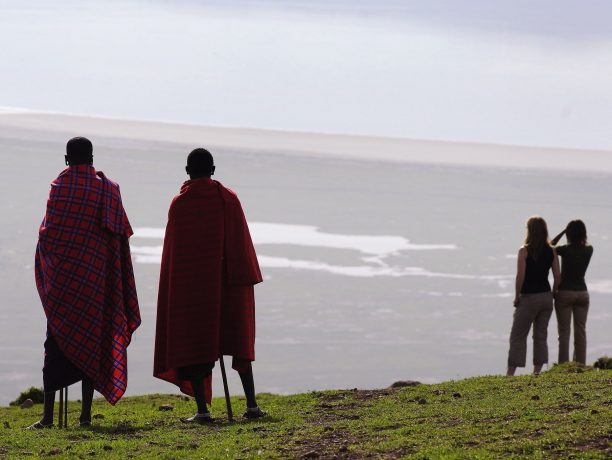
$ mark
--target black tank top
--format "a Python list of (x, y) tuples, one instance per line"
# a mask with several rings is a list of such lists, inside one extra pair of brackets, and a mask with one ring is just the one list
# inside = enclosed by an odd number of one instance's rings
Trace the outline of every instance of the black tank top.
[(551, 287), (548, 278), (553, 259), (553, 249), (547, 245), (543, 249), (536, 259), (529, 255), (526, 257), (526, 270), (524, 282), (521, 291), (522, 294), (529, 294), (547, 292), (551, 292)]

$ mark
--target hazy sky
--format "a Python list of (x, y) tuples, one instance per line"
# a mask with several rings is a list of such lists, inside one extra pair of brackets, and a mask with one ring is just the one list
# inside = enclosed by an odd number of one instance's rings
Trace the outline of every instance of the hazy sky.
[(612, 2), (602, 0), (578, 1), (558, 0), (310, 1), (184, 1), (164, 0), (86, 1), (0, 0), (0, 105), (122, 117), (224, 125), (516, 144), (612, 149), (612, 26)]

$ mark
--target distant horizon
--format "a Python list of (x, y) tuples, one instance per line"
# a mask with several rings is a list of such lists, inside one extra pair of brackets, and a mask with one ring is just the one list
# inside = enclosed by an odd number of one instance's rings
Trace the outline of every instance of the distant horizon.
[(334, 136), (403, 141), (409, 141), (431, 143), (472, 145), (483, 146), (518, 148), (545, 150), (553, 150), (600, 153), (612, 153), (612, 149), (582, 148), (577, 148), (549, 145), (510, 144), (498, 142), (488, 142), (472, 140), (437, 139), (363, 134), (363, 133), (331, 131), (316, 131), (270, 127), (245, 126), (190, 122), (179, 122), (171, 120), (148, 118), (129, 118), (118, 116), (94, 114), (76, 113), (21, 107), (9, 107), (0, 105), (0, 117), (4, 115), (14, 115), (24, 114), (58, 116), (105, 120), (122, 122), (146, 123), (207, 128), (215, 128), (233, 130), (242, 130), (284, 133), (289, 134)]
[(383, 1), (307, 0), (296, 3), (279, 0), (182, 2), (127, 0), (103, 3), (62, 0), (51, 5), (41, 0), (5, 0), (0, 6), (0, 40), (5, 44), (0, 82), (0, 106), (36, 107), (46, 111), (213, 126), (223, 126), (455, 142), (612, 151), (612, 140), (607, 127), (612, 125), (612, 93), (607, 79), (612, 72), (612, 32), (606, 23), (612, 11), (611, 3), (595, 0), (586, 8), (578, 0), (500, 1), (494, 4), (481, 0), (419, 2), (387, 0)]

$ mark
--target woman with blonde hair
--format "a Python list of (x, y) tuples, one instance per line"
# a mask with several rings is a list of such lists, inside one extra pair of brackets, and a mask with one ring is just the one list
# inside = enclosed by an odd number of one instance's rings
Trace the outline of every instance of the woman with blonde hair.
[(586, 364), (586, 323), (589, 306), (589, 295), (585, 281), (585, 275), (593, 253), (593, 247), (588, 244), (586, 227), (582, 220), (572, 220), (567, 226), (565, 230), (552, 240), (552, 244), (556, 245), (565, 233), (568, 244), (559, 246), (555, 248), (561, 260), (561, 280), (558, 293), (555, 298), (555, 309), (558, 325), (559, 347), (559, 363), (569, 361), (569, 347), (572, 318), (574, 327), (574, 351), (573, 360), (582, 364)]
[[(560, 281), (560, 272), (558, 256), (548, 240), (548, 232), (547, 225), (544, 219), (538, 216), (528, 218), (527, 225), (527, 234), (524, 244), (519, 250), (518, 255), (514, 305), (515, 309), (513, 323), (510, 336), (507, 375), (513, 376), (517, 367), (526, 367), (527, 339), (530, 330), (533, 324), (533, 354), (534, 374), (538, 376), (544, 364), (548, 363), (547, 329), (549, 321), (553, 311), (553, 292), (556, 292)], [(554, 282), (552, 293), (548, 278), (552, 267)]]

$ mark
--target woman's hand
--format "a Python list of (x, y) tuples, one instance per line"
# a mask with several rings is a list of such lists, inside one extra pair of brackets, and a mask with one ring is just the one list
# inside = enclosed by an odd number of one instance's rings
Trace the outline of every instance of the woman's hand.
[(515, 308), (518, 307), (520, 299), (520, 297), (515, 297), (513, 301), (513, 305)]

